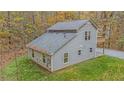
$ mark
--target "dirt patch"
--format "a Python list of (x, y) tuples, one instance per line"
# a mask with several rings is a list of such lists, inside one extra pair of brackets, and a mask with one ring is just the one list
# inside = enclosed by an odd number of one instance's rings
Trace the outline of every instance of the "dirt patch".
[(4, 66), (9, 63), (10, 63), (10, 61), (16, 57), (23, 55), (27, 53), (27, 50), (25, 49), (19, 49), (17, 50), (11, 50), (7, 53), (8, 52), (1, 54), (0, 55), (0, 68), (6, 67)]

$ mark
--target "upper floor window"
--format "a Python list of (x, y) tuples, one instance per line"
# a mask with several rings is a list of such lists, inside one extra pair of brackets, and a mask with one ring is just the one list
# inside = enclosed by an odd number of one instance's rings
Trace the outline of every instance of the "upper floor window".
[(85, 34), (85, 40), (90, 40), (90, 33), (91, 35), (90, 31), (86, 31)]
[(67, 63), (68, 61), (68, 53), (64, 53), (64, 63)]

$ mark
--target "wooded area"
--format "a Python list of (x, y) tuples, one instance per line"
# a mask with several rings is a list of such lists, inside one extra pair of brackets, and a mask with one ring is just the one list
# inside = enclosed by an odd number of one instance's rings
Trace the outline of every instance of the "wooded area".
[[(111, 48), (121, 50), (124, 48), (123, 45), (124, 40), (123, 36), (124, 30), (123, 26), (124, 24), (124, 12), (110, 12), (105, 11), (101, 12), (97, 11), (98, 12), (70, 12), (47, 12), (43, 11), (45, 12), (0, 12), (0, 35), (1, 43), (4, 42), (1, 46), (2, 49), (3, 47), (3, 50), (11, 49), (15, 47), (23, 48), (25, 45), (26, 44), (43, 33), (44, 33), (46, 28), (47, 28), (53, 24), (60, 21), (66, 21), (80, 19), (89, 19), (93, 21), (98, 27), (99, 32), (100, 35), (105, 36), (106, 40), (106, 45), (105, 43), (106, 48)], [(16, 45), (18, 46), (15, 46)]]
[[(36, 38), (45, 32), (46, 28), (60, 21), (67, 21), (81, 19), (89, 19), (95, 24), (98, 26), (98, 31), (99, 31), (98, 35), (101, 36), (105, 37), (105, 47), (108, 48), (120, 50), (124, 50), (124, 12), (109, 11), (105, 11), (99, 12), (101, 11), (88, 12), (74, 11), (76, 12), (68, 11), (64, 11), (66, 12), (60, 11), (56, 12), (51, 11), (47, 12), (43, 11), (42, 12), (38, 11), (33, 12), (18, 12), (14, 11), (12, 12), (8, 11), (4, 12), (0, 12), (0, 58), (1, 60), (0, 65), (1, 67), (0, 68), (4, 67), (4, 65), (6, 62), (14, 57), (15, 58), (20, 55), (22, 55), (26, 53), (26, 44), (30, 42), (32, 40)], [(17, 72), (18, 74), (18, 70), (17, 68)], [(16, 65), (18, 66), (17, 62)], [(1, 71), (2, 73), (2, 68)]]

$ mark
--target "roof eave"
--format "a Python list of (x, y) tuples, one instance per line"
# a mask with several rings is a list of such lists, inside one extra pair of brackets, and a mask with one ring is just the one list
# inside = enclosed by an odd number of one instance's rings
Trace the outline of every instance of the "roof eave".
[(96, 30), (98, 29), (98, 26), (94, 23), (92, 19), (90, 19), (89, 22), (93, 25)]
[(26, 47), (34, 50), (39, 52), (44, 53), (48, 55), (53, 55), (55, 53), (49, 52), (47, 50), (39, 48), (35, 46), (31, 46), (28, 44), (27, 43)]

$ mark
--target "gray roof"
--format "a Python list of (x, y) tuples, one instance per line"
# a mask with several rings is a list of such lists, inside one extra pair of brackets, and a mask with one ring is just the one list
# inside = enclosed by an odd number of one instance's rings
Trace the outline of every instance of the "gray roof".
[(59, 22), (47, 29), (48, 30), (77, 30), (85, 24), (86, 24), (88, 20), (74, 20), (76, 21), (63, 22)]
[(52, 55), (65, 45), (76, 36), (76, 33), (64, 33), (70, 30), (76, 30), (76, 31), (80, 28), (84, 26), (89, 20), (75, 20), (77, 21), (63, 22), (59, 22), (56, 24), (47, 29), (48, 30), (55, 30), (59, 31), (59, 30), (63, 31), (63, 30), (65, 31), (60, 33), (56, 32), (58, 33), (54, 32), (49, 32), (49, 31), (46, 33), (42, 35), (36, 39), (32, 41), (32, 42), (27, 45), (27, 47), (31, 48), (38, 51), (48, 53), (46, 54)]
[[(36, 39), (32, 41), (32, 42), (27, 45), (27, 47), (28, 47), (41, 52), (41, 51), (46, 53), (52, 55), (58, 50), (66, 44), (76, 36), (76, 34), (74, 33), (65, 33), (67, 34), (61, 33), (53, 33), (47, 32), (49, 33), (46, 33), (42, 35)], [(64, 36), (65, 34), (65, 38)]]

